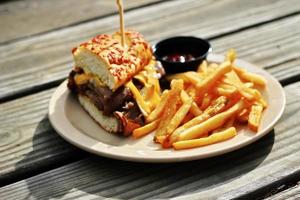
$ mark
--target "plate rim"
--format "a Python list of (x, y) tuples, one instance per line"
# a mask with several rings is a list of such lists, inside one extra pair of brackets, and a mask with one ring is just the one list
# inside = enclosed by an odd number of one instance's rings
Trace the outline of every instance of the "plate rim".
[[(252, 68), (255, 68), (259, 71), (267, 75), (280, 90), (282, 107), (280, 109), (276, 117), (268, 124), (266, 128), (262, 130), (253, 137), (245, 141), (242, 141), (232, 146), (226, 148), (200, 154), (194, 154), (187, 156), (177, 156), (181, 154), (175, 152), (195, 151), (201, 147), (193, 149), (182, 150), (171, 152), (173, 157), (159, 156), (150, 156), (141, 155), (131, 156), (127, 154), (120, 154), (117, 152), (111, 150), (115, 149), (112, 147), (107, 149), (110, 145), (101, 142), (89, 136), (82, 132), (72, 125), (70, 121), (63, 125), (68, 125), (68, 128), (64, 127), (52, 113), (57, 113), (54, 108), (56, 107), (58, 102), (60, 105), (58, 106), (63, 106), (64, 119), (68, 120), (65, 113), (65, 108), (64, 103), (66, 103), (67, 97), (70, 93), (66, 86), (67, 80), (60, 84), (52, 95), (49, 103), (48, 112), (48, 117), (52, 126), (57, 133), (63, 138), (70, 143), (84, 150), (94, 154), (110, 158), (121, 160), (138, 162), (157, 163), (164, 163), (179, 162), (203, 159), (220, 155), (228, 153), (244, 147), (258, 140), (270, 132), (279, 120), (283, 113), (286, 105), (286, 97), (283, 88), (279, 82), (273, 76), (263, 69), (256, 66), (241, 59), (237, 59), (236, 63), (246, 64)], [(77, 139), (69, 134), (70, 130), (75, 131), (76, 134), (81, 133), (81, 136), (84, 136), (88, 141), (93, 140), (95, 144), (99, 145), (103, 144), (102, 147), (107, 147), (101, 150), (100, 152), (97, 146), (88, 146), (81, 141), (77, 141)], [(215, 54), (210, 54), (207, 59), (216, 62), (224, 60), (224, 55)], [(59, 97), (64, 99), (59, 99)], [(57, 101), (61, 100), (60, 102)]]

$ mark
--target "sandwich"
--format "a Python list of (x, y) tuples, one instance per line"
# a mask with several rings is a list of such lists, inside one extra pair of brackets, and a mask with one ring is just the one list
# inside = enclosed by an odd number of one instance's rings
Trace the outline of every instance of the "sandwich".
[[(125, 45), (121, 46), (121, 34), (117, 32), (111, 35), (105, 34), (98, 35), (89, 41), (81, 44), (72, 50), (73, 57), (75, 65), (68, 78), (68, 87), (74, 95), (78, 98), (79, 102), (92, 118), (105, 130), (112, 133), (119, 133), (126, 136), (131, 134), (133, 130), (142, 126), (145, 124), (145, 118), (151, 110), (151, 106), (152, 98), (156, 98), (160, 92), (158, 80), (161, 70), (157, 70), (150, 45), (143, 37), (140, 33), (132, 31), (125, 31)], [(155, 92), (149, 96), (150, 90)], [(147, 104), (146, 100), (151, 100)]]

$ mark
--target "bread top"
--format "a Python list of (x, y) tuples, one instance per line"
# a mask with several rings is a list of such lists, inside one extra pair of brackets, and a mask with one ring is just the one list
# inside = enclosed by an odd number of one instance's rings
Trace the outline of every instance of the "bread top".
[(107, 85), (111, 90), (115, 90), (129, 80), (147, 65), (148, 65), (152, 58), (152, 52), (149, 43), (145, 41), (143, 37), (140, 33), (133, 31), (125, 31), (125, 46), (121, 46), (121, 34), (117, 32), (111, 35), (103, 34), (97, 36), (85, 43), (80, 44), (79, 47), (73, 49), (72, 51), (74, 58), (76, 67), (81, 67), (85, 73), (91, 73), (97, 75), (103, 83)]

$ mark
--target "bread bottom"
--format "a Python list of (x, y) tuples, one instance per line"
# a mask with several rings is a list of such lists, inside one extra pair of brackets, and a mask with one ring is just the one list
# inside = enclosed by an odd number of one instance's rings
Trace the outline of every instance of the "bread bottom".
[(119, 120), (114, 116), (108, 116), (104, 115), (102, 111), (98, 110), (98, 109), (86, 96), (82, 95), (78, 95), (78, 98), (80, 103), (93, 119), (104, 129), (109, 132), (114, 133), (120, 132), (119, 127)]

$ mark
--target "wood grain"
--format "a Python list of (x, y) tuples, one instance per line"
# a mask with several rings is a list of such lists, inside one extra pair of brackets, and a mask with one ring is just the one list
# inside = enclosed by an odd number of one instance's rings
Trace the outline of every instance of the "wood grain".
[(266, 198), (266, 200), (291, 200), (300, 199), (300, 182), (295, 186), (293, 187), (283, 191), (270, 197)]
[[(0, 18), (1, 16), (0, 25), (1, 29), (0, 36), (0, 43), (5, 43), (9, 41), (34, 35), (68, 26), (77, 24), (92, 20), (98, 19), (102, 17), (117, 13), (115, 1), (109, 0), (103, 0), (99, 1), (91, 0), (62, 0), (64, 1), (58, 0), (45, 1), (37, 0), (28, 0), (24, 1), (12, 1), (0, 4)], [(124, 0), (125, 10), (136, 8), (142, 6), (160, 2), (159, 0), (145, 0), (141, 1), (137, 0)]]
[[(187, 1), (172, 1), (135, 10), (128, 12), (125, 17), (127, 27), (138, 30), (145, 35), (147, 39), (153, 42), (162, 38), (174, 35), (194, 35), (207, 38), (238, 31), (242, 29), (271, 21), (300, 11), (300, 7), (297, 0), (282, 1), (278, 0), (252, 1), (243, 2), (238, 0), (228, 0), (220, 1), (206, 0), (202, 1), (190, 0), (188, 4)], [(118, 16), (111, 16), (88, 23), (81, 24), (70, 28), (56, 31), (36, 37), (5, 45), (0, 46), (0, 100), (17, 94), (35, 89), (62, 79), (65, 77), (72, 67), (72, 57), (70, 51), (71, 48), (99, 33), (110, 32), (117, 30), (118, 26)], [(259, 37), (254, 32), (242, 42), (234, 42), (234, 37), (231, 38), (230, 45), (224, 39), (222, 47), (218, 46), (214, 47), (217, 52), (224, 52), (224, 49), (232, 46), (238, 48), (243, 58), (248, 59), (249, 56), (255, 53), (256, 57), (250, 57), (249, 61), (260, 63), (257, 59), (264, 59), (268, 61), (262, 64), (279, 64), (274, 61), (281, 61), (292, 58), (294, 59), (299, 57), (299, 44), (298, 40), (299, 24), (294, 19), (293, 24), (290, 24), (289, 29), (294, 35), (290, 38), (284, 36), (290, 36), (291, 33), (283, 33), (284, 29), (280, 32), (283, 39), (288, 42), (291, 47), (296, 49), (283, 55), (289, 55), (287, 58), (281, 55), (278, 59), (272, 54), (273, 50), (278, 53), (276, 44), (281, 44), (279, 33), (275, 38), (271, 37), (266, 40), (266, 35)], [(251, 41), (257, 38), (261, 38), (260, 45), (263, 43), (264, 39), (268, 42), (268, 51), (271, 55), (264, 53), (267, 57), (260, 57), (253, 47), (258, 47)], [(272, 35), (276, 35), (280, 28), (277, 24), (269, 27), (274, 30)], [(247, 32), (242, 32), (246, 36)], [(265, 50), (261, 46), (260, 50)]]
[(75, 199), (79, 198), (86, 199), (98, 198), (129, 199), (162, 199), (176, 197), (176, 199), (234, 199), (243, 197), (247, 194), (247, 198), (254, 199), (276, 184), (281, 184), (290, 177), (300, 177), (300, 142), (300, 137), (298, 133), (300, 126), (300, 82), (286, 86), (287, 106), (283, 116), (272, 132), (257, 142), (239, 150), (219, 157), (197, 161), (173, 164), (144, 164), (125, 162), (95, 157), (79, 161), (0, 188), (0, 193), (4, 199), (49, 199), (53, 198), (60, 199)]
[(0, 163), (0, 185), (27, 177), (39, 172), (39, 171), (62, 165), (71, 161), (80, 159), (84, 155), (83, 152), (70, 145), (58, 136), (53, 129), (50, 124), (47, 117), (49, 100), (54, 90), (47, 90), (36, 95), (25, 97), (9, 103), (1, 104), (0, 109)]

